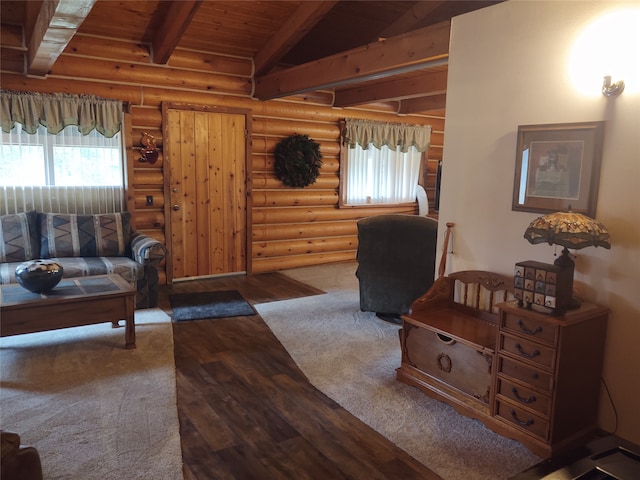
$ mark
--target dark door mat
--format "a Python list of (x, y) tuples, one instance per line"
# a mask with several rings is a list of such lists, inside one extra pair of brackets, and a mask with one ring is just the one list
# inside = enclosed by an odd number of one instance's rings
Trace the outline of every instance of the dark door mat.
[(170, 296), (172, 308), (172, 317), (173, 321), (179, 321), (203, 319), (230, 317), (253, 315), (258, 314), (255, 310), (244, 298), (237, 290), (219, 290), (221, 291), (199, 292), (179, 294), (174, 294)]

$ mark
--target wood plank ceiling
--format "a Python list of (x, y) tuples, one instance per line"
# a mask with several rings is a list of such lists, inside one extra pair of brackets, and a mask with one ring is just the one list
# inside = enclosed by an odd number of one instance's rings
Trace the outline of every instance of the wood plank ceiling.
[(154, 63), (166, 64), (175, 48), (190, 49), (252, 58), (254, 63), (254, 97), (263, 100), (318, 90), (334, 91), (334, 107), (346, 107), (362, 104), (390, 102), (398, 113), (443, 114), (445, 105), (450, 19), (454, 16), (494, 4), (499, 1), (293, 1), (151, 0), (129, 1), (97, 0), (55, 0), (33, 1), (2, 0), (1, 5), (2, 24), (22, 26), (28, 55), (26, 73), (30, 75), (46, 75), (75, 33), (126, 39), (147, 46)]

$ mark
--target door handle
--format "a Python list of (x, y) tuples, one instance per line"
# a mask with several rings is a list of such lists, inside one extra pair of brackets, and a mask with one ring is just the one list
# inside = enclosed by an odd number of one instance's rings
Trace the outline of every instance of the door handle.
[(176, 204), (173, 205), (173, 210), (176, 211), (178, 211), (180, 208), (180, 206)]

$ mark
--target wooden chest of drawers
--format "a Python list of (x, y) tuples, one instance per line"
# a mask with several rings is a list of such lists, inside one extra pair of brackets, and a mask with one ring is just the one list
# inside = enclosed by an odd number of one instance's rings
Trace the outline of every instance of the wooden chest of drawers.
[(492, 405), (492, 415), (497, 423), (498, 429), (504, 429), (538, 453), (550, 453), (577, 442), (585, 437), (596, 429), (601, 374), (608, 309), (591, 304), (585, 303), (578, 309), (569, 311), (561, 317), (555, 317), (518, 307), (516, 302), (507, 302), (498, 305), (500, 316), (496, 351), (497, 363), (494, 373), (494, 401)]
[[(428, 292), (413, 303), (411, 313), (403, 317), (403, 327), (400, 332), (402, 362), (397, 371), (397, 378), (450, 405), (462, 414), (478, 419), (497, 433), (518, 440), (539, 456), (545, 458), (587, 441), (596, 429), (602, 365), (608, 314), (607, 308), (587, 303), (561, 316), (554, 316), (518, 306), (517, 300), (492, 304), (499, 291), (509, 289), (509, 280), (493, 272), (467, 271), (440, 278)], [(488, 309), (481, 309), (482, 298), (487, 299)]]

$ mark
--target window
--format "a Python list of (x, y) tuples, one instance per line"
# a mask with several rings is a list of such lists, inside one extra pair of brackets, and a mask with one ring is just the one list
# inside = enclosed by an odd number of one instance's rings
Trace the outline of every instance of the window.
[(104, 213), (123, 210), (123, 165), (121, 151), (121, 137), (119, 133), (108, 139), (94, 130), (83, 136), (74, 125), (67, 126), (57, 135), (48, 134), (44, 126), (40, 126), (35, 134), (29, 134), (23, 131), (19, 123), (8, 133), (2, 133), (2, 143), (0, 147), (0, 203), (3, 207), (1, 213), (34, 209), (64, 213)]
[(420, 172), (422, 154), (415, 147), (411, 146), (405, 154), (397, 147), (394, 151), (385, 145), (380, 148), (371, 145), (365, 150), (357, 143), (353, 148), (347, 148), (347, 154), (344, 183), (345, 189), (344, 202), (348, 205), (393, 204), (414, 202), (416, 198), (416, 193)]
[(416, 202), (419, 179), (422, 172), (422, 161), (423, 153), (429, 146), (431, 127), (427, 126), (411, 125), (346, 119), (342, 127), (344, 149), (342, 149), (340, 185), (341, 193), (340, 200), (342, 205), (350, 206), (369, 205), (385, 205)]
[(0, 146), (0, 214), (15, 213), (34, 209), (47, 212), (87, 214), (118, 212), (124, 210), (124, 177), (121, 133), (122, 103), (89, 96), (77, 96), (62, 94), (47, 95), (35, 93), (21, 93), (0, 91), (2, 135)]
[(58, 135), (47, 134), (45, 127), (40, 126), (35, 135), (26, 134), (18, 123), (10, 133), (3, 133), (0, 148), (0, 186), (42, 186), (46, 185), (69, 186), (120, 186), (122, 182), (122, 166), (120, 150), (120, 135), (116, 134), (111, 138), (106, 138), (94, 130), (84, 137), (75, 126), (68, 126)]

